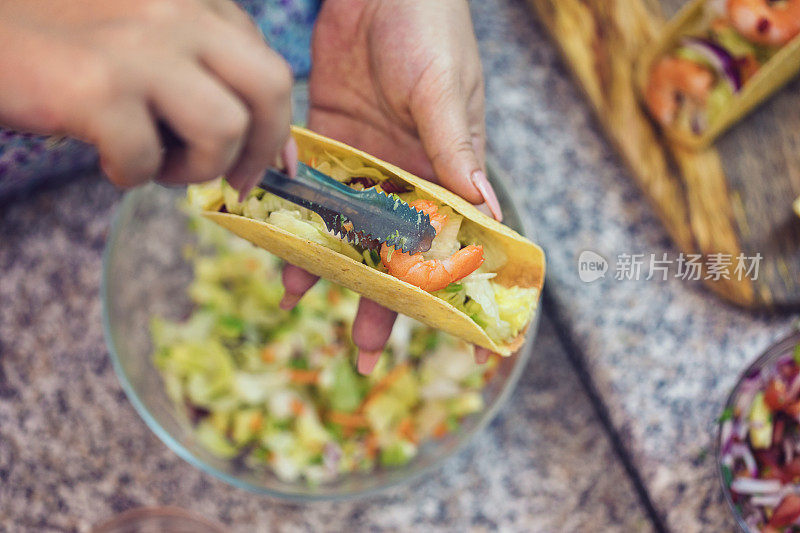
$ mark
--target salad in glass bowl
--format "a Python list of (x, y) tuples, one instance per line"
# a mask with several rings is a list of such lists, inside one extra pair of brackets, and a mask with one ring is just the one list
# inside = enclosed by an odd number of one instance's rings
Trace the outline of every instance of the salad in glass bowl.
[[(102, 294), (105, 331), (112, 361), (126, 395), (151, 430), (181, 458), (237, 487), (289, 500), (328, 500), (364, 495), (419, 477), (459, 450), (492, 419), (514, 388), (530, 356), (537, 322), (532, 323), (524, 347), (511, 357), (493, 358), (486, 366), (475, 365), (471, 347), (454, 338), (400, 317), (379, 364), (370, 376), (359, 376), (354, 369), (355, 352), (350, 341), (350, 323), (355, 313), (355, 295), (323, 281), (289, 313), (277, 307), (282, 291), (276, 259), (213, 224), (205, 229), (175, 203), (183, 200), (183, 191), (150, 185), (129, 193), (118, 210), (104, 257)], [(521, 221), (496, 173), (494, 181), (508, 223), (519, 230)]]
[(187, 290), (194, 307), (187, 319), (177, 321), (154, 317), (151, 326), (155, 364), (161, 372), (170, 398), (189, 412), (198, 440), (218, 457), (241, 459), (254, 468), (266, 468), (286, 482), (301, 479), (310, 484), (328, 482), (342, 474), (403, 465), (415, 456), (420, 442), (443, 437), (456, 429), (464, 416), (481, 411), (484, 406), (481, 390), (500, 360), (496, 355), (485, 365), (474, 364), (470, 344), (400, 316), (376, 369), (368, 377), (357, 374), (354, 367), (356, 349), (349, 336), (358, 299), (356, 294), (322, 279), (291, 312), (277, 307), (283, 293), (279, 259), (226, 233), (202, 218), (192, 219), (201, 244), (187, 247), (185, 253), (193, 266), (194, 277)]

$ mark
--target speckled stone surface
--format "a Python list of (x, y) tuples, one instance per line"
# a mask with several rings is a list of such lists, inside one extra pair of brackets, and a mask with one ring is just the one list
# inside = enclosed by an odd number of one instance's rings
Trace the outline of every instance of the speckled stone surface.
[[(681, 281), (615, 281), (613, 260), (620, 253), (668, 254), (672, 260), (678, 256), (652, 211), (601, 134), (582, 96), (567, 74), (555, 50), (522, 1), (508, 2), (496, 0), (474, 4), (476, 23), (481, 40), (487, 78), (488, 133), (492, 150), (519, 188), (526, 210), (548, 254), (548, 290), (555, 303), (555, 320), (567, 330), (585, 357), (584, 363), (666, 526), (673, 531), (732, 531), (734, 527), (721, 496), (711, 444), (714, 421), (739, 371), (772, 341), (788, 332), (792, 317), (761, 316), (726, 305), (697, 283)], [(613, 262), (606, 278), (587, 285), (577, 276), (577, 257), (585, 249), (597, 251)], [(800, 90), (797, 80), (788, 90)]]
[(190, 466), (166, 448), (144, 424), (126, 398), (111, 367), (102, 335), (99, 289), (102, 252), (112, 210), (121, 195), (100, 179), (87, 176), (64, 188), (47, 192), (0, 211), (0, 474), (0, 531), (87, 531), (92, 524), (121, 511), (143, 505), (177, 505), (229, 524), (234, 531), (438, 530), (574, 531), (593, 530), (628, 531), (649, 529), (636, 496), (548, 322), (544, 320), (534, 354), (516, 392), (493, 424), (462, 452), (422, 480), (371, 498), (335, 503), (289, 504), (235, 489)]

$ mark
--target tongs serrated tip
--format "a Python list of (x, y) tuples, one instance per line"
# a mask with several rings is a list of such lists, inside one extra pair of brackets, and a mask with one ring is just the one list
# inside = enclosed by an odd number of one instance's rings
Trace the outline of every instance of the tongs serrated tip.
[(365, 248), (374, 249), (384, 243), (402, 252), (416, 253), (428, 251), (436, 234), (428, 215), (415, 209), (395, 195), (389, 195), (372, 187), (359, 192), (302, 163), (298, 163), (298, 170), (295, 178), (290, 178), (281, 172), (269, 168), (259, 186), (265, 190), (311, 210), (320, 215), (328, 230), (337, 236)]

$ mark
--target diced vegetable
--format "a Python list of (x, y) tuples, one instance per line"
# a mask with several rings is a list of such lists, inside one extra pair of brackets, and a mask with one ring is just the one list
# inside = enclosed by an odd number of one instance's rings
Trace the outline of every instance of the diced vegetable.
[(749, 416), (750, 428), (750, 438), (753, 448), (767, 448), (771, 445), (772, 439), (772, 420), (770, 412), (764, 400), (764, 392), (758, 392), (755, 397), (752, 404)]
[(736, 92), (740, 90), (742, 85), (741, 75), (739, 71), (736, 58), (725, 48), (709, 39), (693, 37), (689, 37), (684, 40), (684, 48), (688, 49), (702, 57), (706, 63), (710, 65), (716, 70), (719, 75), (723, 77), (733, 91)]

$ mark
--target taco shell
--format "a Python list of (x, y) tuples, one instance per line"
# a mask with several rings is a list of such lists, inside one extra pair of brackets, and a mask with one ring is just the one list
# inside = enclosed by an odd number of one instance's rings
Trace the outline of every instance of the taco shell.
[[(702, 148), (708, 146), (721, 134), (745, 116), (794, 77), (800, 70), (800, 34), (791, 41), (780, 48), (750, 79), (745, 82), (740, 91), (734, 94), (729, 106), (700, 134), (664, 127), (665, 132), (670, 139), (690, 148)], [(680, 39), (701, 27), (706, 0), (691, 0), (663, 28), (659, 38), (646, 48), (636, 66), (635, 78), (638, 91), (643, 101), (653, 64), (676, 46)]]
[[(448, 302), (401, 280), (321, 245), (301, 238), (269, 223), (219, 211), (222, 204), (203, 206), (203, 216), (226, 228), (237, 235), (293, 264), (314, 274), (342, 285), (386, 307), (502, 355), (510, 355), (523, 344), (527, 324), (513, 341), (501, 345), (496, 344), (475, 321)], [(376, 168), (391, 179), (413, 187), (419, 195), (448, 206), (464, 217), (463, 224), (469, 224), (482, 243), (491, 243), (502, 251), (507, 259), (493, 280), (501, 285), (542, 289), (545, 271), (545, 257), (541, 248), (504, 225), (485, 215), (460, 197), (437, 185), (419, 178), (399, 168), (353, 148), (300, 127), (292, 127), (292, 134), (298, 146), (299, 159), (308, 164), (317, 155), (326, 152), (340, 158), (355, 156), (367, 166)], [(535, 317), (536, 310), (531, 310), (531, 318)]]

